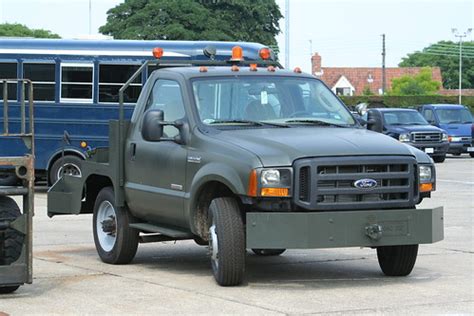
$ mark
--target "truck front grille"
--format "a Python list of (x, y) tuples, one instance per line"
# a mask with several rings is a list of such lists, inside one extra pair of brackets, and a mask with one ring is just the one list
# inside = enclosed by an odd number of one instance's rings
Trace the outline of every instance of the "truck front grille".
[(411, 134), (412, 140), (415, 143), (429, 143), (440, 142), (442, 139), (442, 133), (438, 132), (414, 132)]
[[(416, 163), (415, 159), (408, 157), (396, 157), (345, 157), (302, 159), (295, 162), (295, 204), (306, 209), (317, 210), (330, 210), (407, 207), (414, 206), (418, 197)], [(365, 178), (369, 182), (376, 182), (376, 186), (369, 188), (361, 188), (356, 186), (356, 182), (364, 181)]]

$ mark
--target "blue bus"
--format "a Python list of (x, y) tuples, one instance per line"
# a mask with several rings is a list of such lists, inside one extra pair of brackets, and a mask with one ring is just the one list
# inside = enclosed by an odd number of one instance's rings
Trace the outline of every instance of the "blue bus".
[[(256, 59), (263, 45), (254, 43), (170, 41), (102, 40), (24, 39), (0, 39), (0, 79), (26, 78), (32, 81), (34, 89), (36, 170), (37, 179), (47, 180), (49, 184), (53, 183), (64, 173), (81, 176), (80, 161), (86, 157), (87, 149), (108, 145), (108, 120), (118, 118), (118, 90), (145, 61), (153, 58), (152, 49), (159, 46), (165, 51), (162, 60), (171, 59), (176, 60), (207, 59), (204, 49), (211, 46), (216, 49), (216, 59), (229, 59), (233, 45), (242, 46), (245, 59)], [(20, 128), (20, 103), (24, 94), (24, 87), (10, 81), (7, 86), (9, 126), (10, 132)], [(10, 139), (2, 138), (4, 110), (0, 109), (0, 156), (14, 156), (23, 155), (26, 149), (21, 139)], [(125, 115), (129, 117), (143, 85), (154, 67), (150, 66), (124, 93)], [(11, 170), (0, 169), (0, 185), (9, 185), (18, 180)], [(3, 108), (4, 92), (3, 85), (0, 89), (0, 98)], [(65, 131), (70, 135), (70, 142), (63, 142)]]

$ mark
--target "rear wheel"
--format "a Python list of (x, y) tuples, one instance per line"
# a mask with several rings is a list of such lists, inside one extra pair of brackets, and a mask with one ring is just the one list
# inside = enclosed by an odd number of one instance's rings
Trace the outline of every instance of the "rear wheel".
[(474, 152), (470, 152), (469, 154), (471, 158), (474, 158)]
[(239, 206), (236, 200), (230, 197), (215, 198), (211, 203), (209, 208), (211, 225), (209, 229), (209, 248), (211, 256), (211, 263), (214, 277), (218, 284), (224, 286), (228, 286), (239, 285), (243, 279), (245, 267), (245, 257), (246, 253), (244, 228)]
[(277, 256), (281, 254), (287, 250), (285, 249), (252, 249), (252, 250), (256, 255), (261, 256)]
[[(17, 261), (21, 254), (25, 235), (11, 228), (8, 228), (0, 233), (0, 265), (9, 265)], [(11, 198), (4, 196), (0, 196), (0, 219), (3, 220), (12, 221), (22, 215), (16, 202)], [(18, 289), (19, 285), (14, 286), (0, 286), (0, 294), (6, 294), (11, 293)]]
[(445, 161), (446, 157), (446, 155), (442, 155), (444, 156), (434, 156), (433, 158), (434, 162), (439, 163), (441, 163)]
[(402, 245), (398, 246), (383, 246), (377, 248), (377, 254), (378, 260), (380, 267), (385, 275), (390, 276), (406, 276), (410, 274), (415, 264), (417, 256), (418, 250), (418, 245)]
[(82, 159), (76, 156), (71, 155), (67, 155), (56, 160), (51, 167), (49, 171), (49, 177), (51, 184), (54, 184), (58, 179), (62, 177), (63, 172), (68, 175), (79, 177), (83, 175), (80, 167), (81, 165)]
[(133, 219), (126, 208), (116, 206), (114, 192), (112, 187), (106, 187), (101, 190), (98, 195), (94, 206), (93, 223), (93, 230), (95, 246), (101, 260), (106, 263), (115, 264), (126, 264), (132, 261), (136, 253), (139, 240), (139, 233), (136, 229), (130, 228), (129, 224)]

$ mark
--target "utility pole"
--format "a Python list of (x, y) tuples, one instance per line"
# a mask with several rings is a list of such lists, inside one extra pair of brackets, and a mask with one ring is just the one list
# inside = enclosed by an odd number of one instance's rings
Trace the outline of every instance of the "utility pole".
[(91, 2), (93, 0), (89, 0), (89, 35), (91, 35), (92, 27), (91, 15), (92, 11)]
[(290, 15), (289, 0), (285, 0), (285, 68), (289, 69), (290, 53), (290, 33), (289, 35), (290, 30), (289, 21)]
[(462, 98), (462, 43), (463, 37), (467, 37), (471, 32), (472, 28), (467, 29), (467, 31), (461, 34), (455, 27), (451, 30), (455, 37), (459, 37), (459, 88), (458, 99), (458, 103), (461, 104)]
[(386, 55), (385, 40), (385, 34), (380, 35), (382, 36), (382, 95), (384, 95), (386, 91), (386, 78), (385, 59)]

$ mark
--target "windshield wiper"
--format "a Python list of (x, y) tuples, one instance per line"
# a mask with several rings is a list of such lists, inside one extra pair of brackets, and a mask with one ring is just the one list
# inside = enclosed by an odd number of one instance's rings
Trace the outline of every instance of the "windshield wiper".
[(300, 123), (316, 125), (323, 126), (333, 126), (337, 127), (346, 128), (350, 127), (350, 125), (343, 125), (320, 120), (300, 119), (293, 119), (289, 120), (286, 120), (285, 123)]
[(286, 124), (274, 123), (258, 121), (246, 120), (241, 120), (234, 119), (230, 120), (216, 120), (208, 124), (223, 124), (227, 123), (234, 124), (247, 124), (255, 126), (266, 126), (285, 127), (290, 127), (290, 126)]

